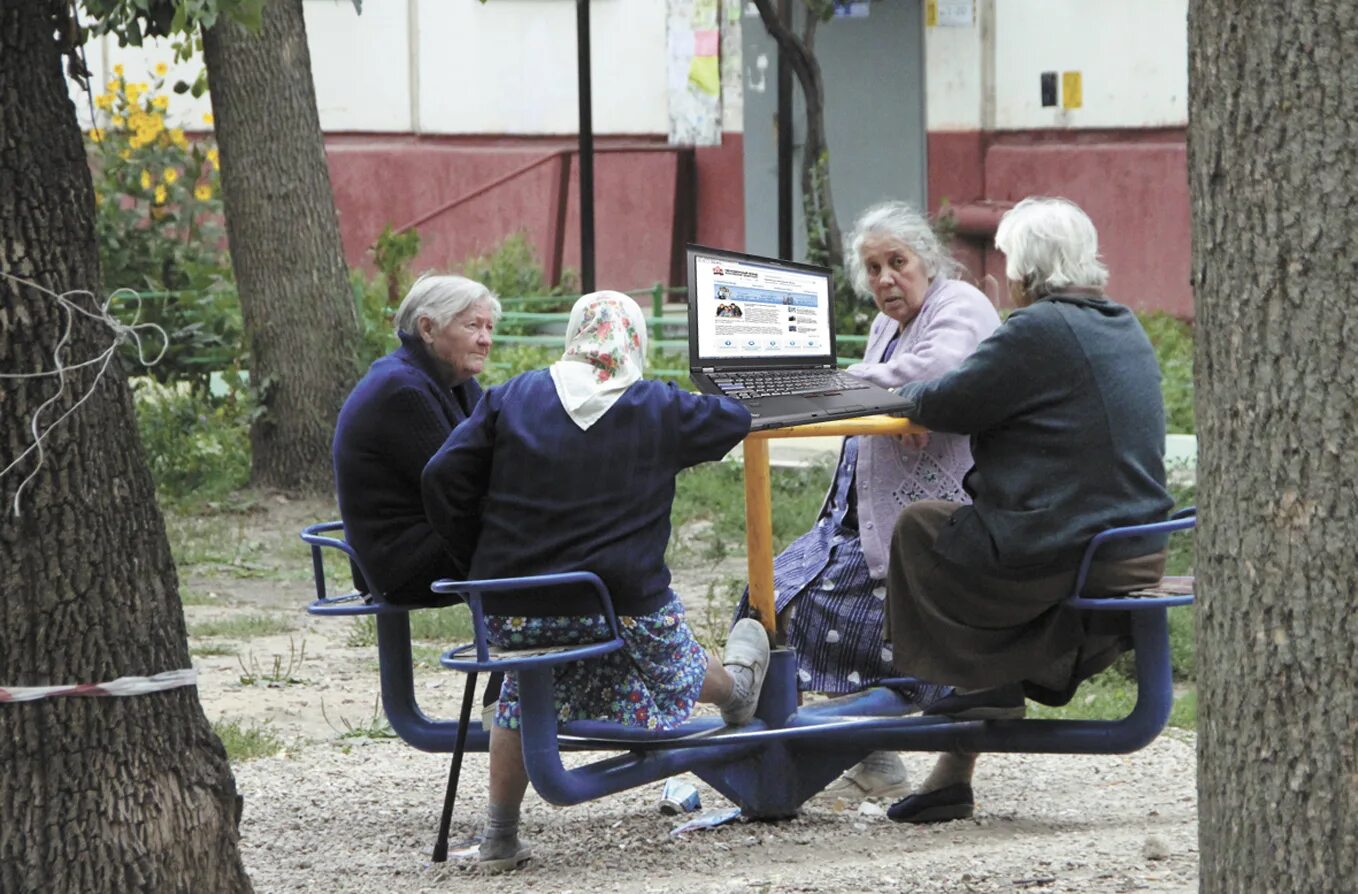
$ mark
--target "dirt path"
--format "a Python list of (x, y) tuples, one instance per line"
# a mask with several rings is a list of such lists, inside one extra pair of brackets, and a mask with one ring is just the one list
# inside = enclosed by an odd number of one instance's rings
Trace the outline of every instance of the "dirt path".
[[(234, 769), (245, 801), (241, 846), (259, 892), (484, 891), (816, 892), (1195, 891), (1197, 880), (1194, 737), (1173, 730), (1136, 755), (1107, 757), (996, 755), (983, 759), (976, 777), (977, 819), (921, 829), (890, 823), (878, 809), (812, 802), (796, 820), (773, 824), (739, 823), (675, 838), (670, 832), (679, 822), (656, 812), (657, 784), (571, 808), (551, 808), (530, 792), (523, 815), (538, 858), (525, 872), (487, 880), (460, 864), (429, 863), (447, 760), (378, 736), (376, 653), (349, 619), (311, 619), (302, 609), (312, 596), (307, 551), (295, 536), (300, 526), (333, 514), (325, 504), (261, 498), (243, 514), (170, 522), (177, 550), (194, 558), (180, 570), (202, 699), (208, 718), (268, 729), (287, 744), (281, 755), (239, 763)], [(429, 712), (451, 717), (461, 693), (461, 677), (436, 667), (436, 645), (428, 643), (416, 678), (421, 702)], [(744, 571), (739, 559), (697, 560), (676, 570), (676, 585), (697, 617), (692, 598)], [(484, 809), (485, 755), (467, 756), (454, 834), (469, 834)], [(728, 806), (725, 799), (695, 779), (706, 809)], [(927, 773), (929, 755), (905, 755), (913, 779)]]

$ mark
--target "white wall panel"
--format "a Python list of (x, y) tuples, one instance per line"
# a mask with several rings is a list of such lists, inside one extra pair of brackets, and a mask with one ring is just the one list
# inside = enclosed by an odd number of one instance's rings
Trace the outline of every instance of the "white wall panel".
[[(420, 124), (425, 132), (476, 134), (567, 134), (578, 129), (575, 3), (562, 0), (440, 0), (423, 0), (419, 7)], [(665, 0), (595, 0), (591, 5), (591, 24), (594, 131), (601, 133), (665, 133), (667, 129)]]
[(407, 0), (371, 0), (363, 4), (362, 15), (356, 13), (351, 0), (306, 0), (304, 9), (318, 109), (324, 131), (378, 131), (407, 132), (412, 130)]
[[(1105, 128), (1183, 126), (1187, 119), (1187, 0), (1139, 0), (1132, 2), (1090, 2), (1086, 0), (997, 0), (996, 5), (996, 128), (1019, 129), (1054, 127)], [(1041, 107), (1039, 77), (1045, 71), (1081, 71), (1083, 84), (1083, 106), (1077, 110)]]

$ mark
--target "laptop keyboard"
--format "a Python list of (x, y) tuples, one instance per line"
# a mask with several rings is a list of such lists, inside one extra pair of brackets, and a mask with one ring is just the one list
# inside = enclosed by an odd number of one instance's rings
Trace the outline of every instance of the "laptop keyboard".
[(868, 384), (846, 373), (830, 370), (808, 370), (804, 371), (781, 371), (743, 372), (708, 376), (726, 396), (742, 399), (797, 395), (811, 395), (823, 393), (849, 391), (867, 388)]

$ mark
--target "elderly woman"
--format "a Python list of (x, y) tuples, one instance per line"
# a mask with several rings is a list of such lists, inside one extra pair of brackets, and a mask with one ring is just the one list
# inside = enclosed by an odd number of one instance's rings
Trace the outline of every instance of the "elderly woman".
[[(691, 633), (664, 560), (678, 471), (723, 456), (749, 432), (750, 415), (728, 398), (693, 394), (642, 377), (646, 352), (646, 325), (637, 304), (619, 292), (599, 292), (581, 297), (570, 314), (563, 358), (548, 369), (527, 372), (488, 392), (467, 423), (457, 429), (424, 469), (423, 488), (428, 517), (475, 579), (580, 570), (594, 571), (608, 586), (627, 647), (597, 660), (558, 668), (554, 685), (559, 719), (605, 719), (632, 726), (669, 729), (687, 720), (697, 700), (719, 704), (727, 723), (743, 723), (752, 718), (768, 660), (768, 639), (761, 625), (748, 618), (731, 631), (723, 664), (710, 663)], [(517, 648), (607, 639), (608, 628), (591, 589), (562, 587), (534, 596), (511, 594), (486, 602), (488, 636), (495, 644)], [(491, 734), (488, 820), (479, 859), (489, 872), (517, 868), (530, 856), (517, 836), (519, 810), (527, 781), (522, 759), (517, 681), (511, 673), (504, 685)]]
[[(965, 437), (950, 434), (907, 440), (886, 436), (846, 438), (831, 487), (814, 526), (774, 560), (775, 605), (787, 643), (798, 651), (798, 689), (840, 694), (859, 690), (893, 674), (891, 647), (882, 640), (890, 531), (902, 508), (920, 499), (966, 501), (961, 481), (972, 460)], [(1000, 323), (991, 303), (978, 289), (949, 277), (955, 268), (926, 219), (907, 204), (893, 200), (870, 208), (859, 217), (845, 242), (850, 276), (858, 293), (872, 298), (879, 311), (871, 326), (863, 362), (849, 367), (848, 372), (887, 388), (934, 378), (958, 366)], [(904, 765), (895, 753), (878, 752), (852, 768), (825, 790), (825, 795), (853, 799), (900, 796), (908, 790)]]
[(482, 390), (474, 377), (483, 370), (491, 347), (493, 330), (501, 312), (498, 298), (482, 284), (462, 277), (424, 275), (412, 286), (393, 319), (400, 344), (393, 352), (377, 360), (346, 400), (339, 415), (333, 445), (333, 462), (338, 503), (347, 539), (374, 580), (369, 581), (390, 603), (409, 604), (431, 599), (430, 584), (439, 578), (459, 576), (449, 551), (425, 517), (420, 488), (423, 467), (458, 425), (467, 419), (480, 398)]
[[(1065, 704), (1080, 680), (1108, 666), (1123, 646), (1115, 631), (1093, 631), (1087, 618), (1061, 604), (1071, 593), (1082, 553), (1092, 536), (1107, 528), (1162, 520), (1170, 506), (1163, 466), (1165, 428), (1157, 358), (1133, 312), (1103, 296), (1108, 274), (1098, 258), (1097, 231), (1082, 210), (1064, 199), (1029, 198), (1006, 213), (997, 230), (996, 247), (1005, 254), (1010, 293), (1019, 309), (959, 367), (944, 376), (899, 389), (911, 404), (905, 413), (931, 430), (970, 436), (975, 465), (965, 480), (970, 506), (940, 501), (920, 501), (904, 509), (895, 527), (888, 581), (888, 621), (897, 671), (958, 688), (925, 711), (972, 719), (1020, 716), (1027, 696), (1049, 704)], [(897, 821), (925, 822), (971, 816), (973, 755), (944, 755), (920, 790), (892, 806), (888, 814)], [(1165, 536), (1114, 541), (1099, 553), (1089, 572), (1086, 592), (1109, 596), (1153, 584), (1163, 575)]]

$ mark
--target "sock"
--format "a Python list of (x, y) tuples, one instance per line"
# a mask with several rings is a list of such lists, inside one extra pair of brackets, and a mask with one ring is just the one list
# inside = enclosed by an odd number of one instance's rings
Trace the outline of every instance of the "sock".
[(904, 781), (906, 777), (906, 770), (900, 758), (895, 752), (885, 751), (877, 751), (871, 753), (860, 762), (859, 766), (886, 779)]
[(520, 811), (518, 805), (498, 805), (493, 803), (488, 806), (487, 819), (484, 831), (484, 839), (480, 847), (480, 859), (501, 859), (514, 856), (518, 852), (519, 846), (518, 834)]
[(938, 790), (956, 784), (970, 784), (975, 766), (977, 755), (973, 753), (950, 753), (941, 754), (930, 774), (921, 785), (917, 793), (922, 794)]
[(726, 707), (750, 698), (754, 683), (754, 671), (746, 666), (734, 665), (723, 665), (732, 679), (731, 694), (721, 707)]

